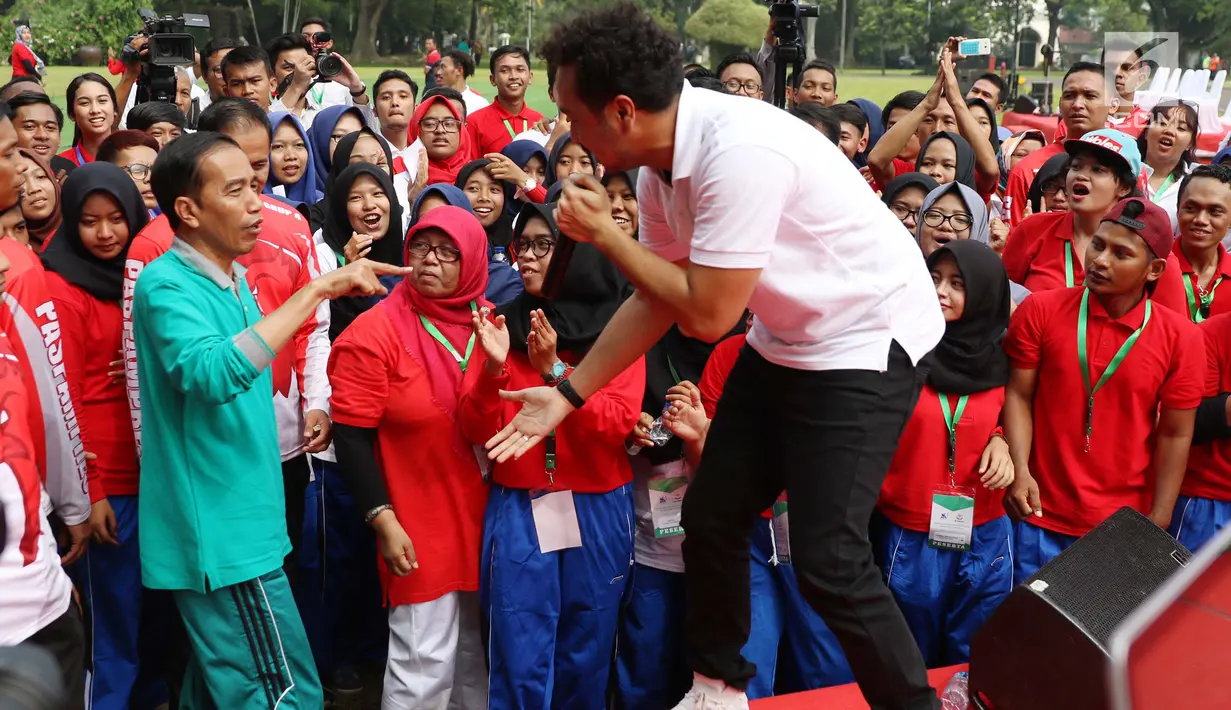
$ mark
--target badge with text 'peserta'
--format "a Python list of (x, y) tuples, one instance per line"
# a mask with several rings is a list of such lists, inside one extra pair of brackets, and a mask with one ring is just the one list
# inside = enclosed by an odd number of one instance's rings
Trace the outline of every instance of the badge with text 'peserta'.
[(970, 550), (973, 531), (975, 490), (968, 487), (938, 486), (933, 489), (931, 513), (928, 538), (928, 545), (934, 548), (966, 551)]

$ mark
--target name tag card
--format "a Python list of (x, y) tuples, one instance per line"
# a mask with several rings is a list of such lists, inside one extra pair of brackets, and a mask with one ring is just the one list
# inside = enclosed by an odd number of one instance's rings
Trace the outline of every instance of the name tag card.
[(966, 487), (938, 486), (933, 490), (928, 542), (932, 548), (966, 551), (970, 550), (973, 531), (974, 515), (975, 489)]
[(656, 468), (657, 473), (648, 481), (650, 505), (655, 537), (660, 538), (676, 536), (684, 534), (684, 529), (680, 526), (683, 501), (688, 488), (687, 468), (682, 459)]
[(539, 495), (531, 494), (532, 511), (541, 554), (565, 549), (582, 547), (582, 543), (577, 515), (572, 491), (565, 490), (547, 493)]
[(772, 507), (772, 527), (776, 564), (791, 564), (791, 559), (789, 533), (788, 508), (787, 495), (784, 490)]

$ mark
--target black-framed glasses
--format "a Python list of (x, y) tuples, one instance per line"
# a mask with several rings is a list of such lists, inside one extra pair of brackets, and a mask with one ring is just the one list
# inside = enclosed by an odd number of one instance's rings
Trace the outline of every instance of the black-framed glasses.
[(426, 118), (420, 121), (420, 130), (427, 132), (437, 132), (438, 129), (443, 129), (443, 133), (459, 133), (462, 122), (455, 118), (446, 118), (442, 119), (430, 118)]
[(961, 232), (968, 230), (973, 222), (969, 214), (959, 213), (951, 215), (947, 215), (937, 210), (930, 209), (923, 213), (923, 217), (925, 224), (933, 228), (938, 228), (948, 222), (956, 232)]
[(459, 261), (461, 256), (460, 250), (451, 245), (433, 245), (426, 242), (412, 241), (407, 249), (410, 255), (420, 260), (424, 259), (431, 253), (435, 253), (437, 260), (443, 263), (453, 263)]
[(1041, 192), (1045, 197), (1051, 198), (1058, 194), (1066, 192), (1066, 188), (1064, 184), (1047, 184), (1042, 187)]
[(747, 95), (751, 95), (761, 91), (762, 86), (759, 82), (752, 80), (748, 80), (742, 82), (736, 79), (731, 79), (723, 82), (724, 87), (729, 91), (733, 93), (739, 93), (742, 89)]
[(912, 217), (916, 217), (919, 213), (919, 209), (911, 209), (906, 205), (899, 202), (895, 202), (890, 205), (891, 212), (901, 221), (904, 221)]
[(515, 256), (522, 256), (526, 251), (531, 250), (535, 257), (540, 258), (546, 257), (554, 247), (556, 243), (553, 239), (541, 238), (532, 241), (528, 241), (520, 239), (514, 240), (512, 245)]
[(148, 165), (139, 163), (135, 163), (121, 168), (126, 172), (135, 180), (144, 180), (149, 178), (152, 171), (152, 167)]

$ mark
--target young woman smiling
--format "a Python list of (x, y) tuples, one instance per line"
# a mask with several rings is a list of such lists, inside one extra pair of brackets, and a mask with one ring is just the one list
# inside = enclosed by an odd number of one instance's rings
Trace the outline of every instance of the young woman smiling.
[(483, 158), (468, 163), (459, 171), (455, 186), (463, 192), (469, 203), (469, 207), (484, 229), (488, 243), (488, 286), (486, 294), (489, 301), (498, 306), (508, 303), (524, 291), (522, 280), (513, 266), (515, 256), (511, 253), (512, 227), (513, 217), (505, 208), (505, 201), (508, 197), (506, 186), (492, 174), (499, 164)]
[(49, 163), (34, 151), (18, 147), (18, 152), (28, 164), (22, 193), (21, 210), (25, 217), (30, 248), (36, 252), (42, 251), (43, 245), (55, 233), (61, 222), (61, 184), (55, 177)]
[(275, 127), (270, 149), (270, 175), (263, 192), (285, 199), (293, 204), (313, 204), (324, 198), (317, 186), (316, 161), (308, 135), (297, 117), (289, 112), (270, 114), (270, 123)]
[(114, 131), (118, 116), (115, 90), (107, 80), (93, 72), (80, 75), (71, 81), (66, 92), (66, 103), (69, 119), (76, 124), (73, 147), (58, 154), (79, 166), (93, 161), (103, 140)]

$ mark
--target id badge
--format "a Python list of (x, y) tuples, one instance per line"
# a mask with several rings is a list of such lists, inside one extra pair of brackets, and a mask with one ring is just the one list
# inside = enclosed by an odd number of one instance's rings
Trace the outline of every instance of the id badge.
[(648, 482), (651, 515), (655, 538), (671, 537), (685, 534), (680, 524), (684, 498), (688, 488), (687, 467), (682, 459), (656, 468), (656, 473)]
[(531, 492), (532, 511), (541, 554), (565, 549), (581, 547), (582, 543), (572, 490), (538, 493)]
[(776, 560), (777, 564), (791, 564), (787, 495), (784, 491), (773, 505), (772, 510), (772, 529)]
[(974, 516), (975, 489), (971, 487), (936, 486), (933, 490), (928, 542), (932, 548), (966, 551), (970, 550), (973, 531)]

